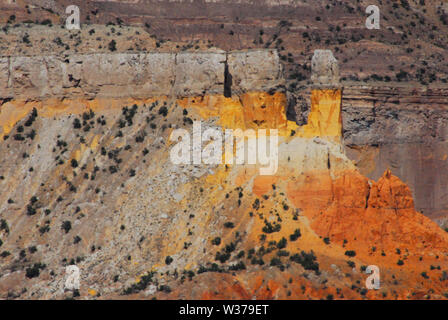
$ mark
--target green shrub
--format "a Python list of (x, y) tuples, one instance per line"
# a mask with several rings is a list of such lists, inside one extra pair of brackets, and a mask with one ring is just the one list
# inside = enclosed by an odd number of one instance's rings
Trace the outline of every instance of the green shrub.
[(313, 251), (311, 251), (308, 253), (302, 250), (300, 254), (295, 254), (289, 258), (292, 261), (300, 264), (305, 268), (303, 269), (307, 270), (319, 271), (319, 265)]
[(61, 226), (61, 230), (62, 229), (66, 232), (64, 233), (68, 233), (71, 229), (71, 222), (69, 221), (64, 221)]
[(152, 279), (154, 275), (154, 272), (150, 272), (143, 276), (141, 278), (139, 282), (135, 284), (133, 284), (128, 288), (123, 291), (123, 294), (127, 295), (140, 292), (141, 291), (146, 289), (149, 284), (153, 281)]
[(1, 219), (0, 222), (0, 230), (4, 230), (7, 233), (9, 233), (9, 227), (7, 221), (5, 219)]
[(287, 240), (283, 237), (277, 244), (277, 248), (280, 249), (281, 249), (285, 248), (287, 244)]
[(270, 266), (281, 266), (282, 264), (281, 260), (279, 258), (275, 257), (273, 258), (272, 258), (270, 262)]
[(117, 50), (116, 47), (116, 42), (115, 40), (111, 40), (108, 45), (109, 50), (113, 52)]
[(279, 224), (275, 224), (273, 225), (269, 222), (265, 220), (265, 225), (262, 229), (263, 232), (266, 233), (271, 234), (269, 233), (279, 232), (281, 229), (281, 225)]
[(35, 263), (33, 266), (26, 269), (26, 277), (29, 278), (34, 278), (39, 276), (40, 274), (40, 270), (42, 270), (46, 268), (46, 265), (41, 263)]
[(345, 253), (346, 256), (350, 257), (354, 257), (356, 256), (356, 252), (352, 250), (347, 250)]
[(289, 237), (291, 242), (292, 241), (296, 241), (300, 236), (301, 238), (301, 234), (300, 229), (296, 229), (293, 234), (292, 233)]
[(225, 224), (224, 222), (224, 227), (227, 228), (234, 228), (234, 223), (232, 222), (226, 222)]
[(78, 163), (76, 159), (72, 159), (71, 162), (72, 169), (73, 168), (77, 168), (78, 167)]
[(229, 269), (230, 270), (232, 271), (245, 270), (246, 268), (245, 264), (241, 261), (239, 262), (235, 265), (230, 266)]
[(165, 261), (166, 265), (170, 265), (173, 261), (173, 258), (171, 256), (167, 256), (165, 259)]
[(215, 258), (215, 260), (222, 262), (220, 263), (225, 263), (230, 257), (230, 253), (225, 253), (217, 252)]

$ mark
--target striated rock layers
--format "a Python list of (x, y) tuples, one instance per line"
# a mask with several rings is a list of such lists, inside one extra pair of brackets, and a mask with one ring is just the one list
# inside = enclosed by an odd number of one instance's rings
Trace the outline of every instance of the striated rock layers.
[(315, 50), (311, 63), (312, 72), (311, 79), (312, 83), (316, 86), (327, 87), (340, 87), (339, 65), (333, 54), (331, 50)]
[(413, 193), (417, 209), (426, 215), (444, 225), (448, 211), (448, 204), (446, 178), (448, 153), (447, 137), (448, 105), (448, 90), (442, 88), (436, 89), (413, 88), (403, 85), (399, 87), (369, 87), (361, 86), (345, 87), (343, 99), (343, 134), (347, 152), (350, 158), (355, 160), (362, 173), (374, 179), (378, 179), (388, 167), (409, 186)]
[(231, 79), (226, 84), (231, 92), (240, 93), (252, 90), (264, 91), (280, 89), (285, 85), (277, 50), (261, 50), (227, 52), (222, 51), (214, 52), (152, 53), (122, 53), (114, 54), (100, 53), (64, 56), (12, 56), (0, 58), (0, 99), (31, 100), (41, 100), (51, 98), (141, 98), (151, 96), (171, 95), (180, 97), (194, 95), (223, 93), (226, 77)]

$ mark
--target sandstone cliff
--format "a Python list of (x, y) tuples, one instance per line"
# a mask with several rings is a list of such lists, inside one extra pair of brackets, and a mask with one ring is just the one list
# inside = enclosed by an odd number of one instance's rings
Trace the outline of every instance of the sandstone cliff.
[[(376, 182), (361, 175), (345, 154), (342, 142), (342, 90), (337, 88), (314, 89), (310, 98), (311, 107), (306, 125), (300, 126), (286, 118), (287, 96), (280, 90), (258, 91), (268, 83), (277, 88), (278, 67), (267, 68), (269, 74), (247, 71), (257, 67), (240, 62), (253, 60), (250, 51), (235, 59), (227, 59), (228, 68), (238, 91), (230, 96), (214, 92), (214, 82), (204, 84), (207, 91), (197, 96), (183, 96), (184, 92), (144, 98), (96, 96), (92, 98), (41, 98), (37, 100), (5, 99), (0, 110), (3, 140), (0, 144), (0, 210), (1, 216), (0, 293), (2, 298), (59, 299), (72, 296), (72, 292), (64, 291), (65, 267), (75, 263), (81, 270), (80, 299), (115, 298), (242, 298), (249, 299), (294, 298), (317, 299), (322, 298), (383, 299), (442, 298), (447, 291), (447, 256), (448, 234), (429, 219), (415, 211), (410, 189), (389, 171)], [(191, 129), (193, 120), (202, 120), (206, 127), (231, 128), (273, 128), (279, 131), (279, 169), (274, 176), (260, 176), (257, 165), (180, 165), (173, 165), (169, 158), (171, 132), (176, 128)], [(366, 276), (362, 271), (371, 263), (380, 266), (382, 286), (380, 291), (367, 291), (363, 286)], [(220, 73), (207, 72), (205, 81), (221, 77)], [(193, 89), (204, 88), (200, 83), (191, 83)], [(96, 79), (94, 72), (85, 79)]]
[(139, 98), (151, 96), (172, 95), (177, 97), (220, 93), (224, 92), (226, 72), (231, 79), (228, 85), (230, 92), (241, 93), (251, 90), (265, 91), (280, 90), (284, 87), (284, 80), (278, 54), (275, 50), (255, 50), (242, 52), (233, 52), (163, 53), (143, 53), (95, 54), (73, 55), (68, 57), (52, 56), (13, 56), (0, 58), (0, 97), (4, 100), (10, 99), (21, 100), (39, 100), (51, 98)]

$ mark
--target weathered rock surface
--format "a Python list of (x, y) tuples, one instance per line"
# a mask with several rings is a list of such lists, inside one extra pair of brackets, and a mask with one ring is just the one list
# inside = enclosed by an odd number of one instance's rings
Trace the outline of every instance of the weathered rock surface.
[(233, 80), (229, 84), (233, 92), (240, 93), (251, 91), (283, 90), (284, 80), (277, 50), (254, 50), (245, 52), (143, 53), (122, 53), (112, 54), (102, 53), (78, 55), (71, 55), (67, 57), (53, 56), (43, 57), (35, 56), (31, 57), (19, 56), (3, 57), (0, 61), (1, 78), (0, 85), (0, 99), (22, 99), (71, 98), (81, 97), (90, 98), (116, 98), (131, 97), (136, 98), (171, 95), (176, 97), (223, 93), (226, 65)]
[(346, 87), (343, 96), (343, 134), (348, 156), (355, 160), (362, 173), (373, 179), (378, 179), (388, 167), (409, 186), (413, 192), (417, 210), (434, 219), (439, 219), (442, 224), (448, 213), (448, 193), (445, 181), (447, 180), (448, 158), (448, 89), (413, 89), (406, 86), (396, 87), (384, 87)]
[(339, 67), (338, 62), (334, 56), (331, 50), (315, 50), (312, 58), (311, 65), (311, 80), (314, 86), (321, 87), (325, 87), (336, 88), (340, 87), (340, 82)]

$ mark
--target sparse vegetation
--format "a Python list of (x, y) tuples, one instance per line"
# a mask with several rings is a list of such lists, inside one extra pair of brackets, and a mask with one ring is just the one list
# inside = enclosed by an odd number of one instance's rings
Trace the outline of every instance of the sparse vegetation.
[(296, 229), (293, 234), (292, 233), (289, 237), (291, 242), (292, 241), (296, 241), (300, 236), (301, 238), (301, 234), (300, 229)]
[(66, 221), (63, 222), (61, 226), (61, 230), (62, 229), (66, 232), (64, 233), (68, 233), (71, 229), (71, 222), (66, 220)]
[(292, 261), (301, 264), (304, 268), (306, 270), (319, 271), (319, 265), (313, 251), (311, 251), (308, 253), (302, 250), (300, 254), (295, 254), (289, 258)]

